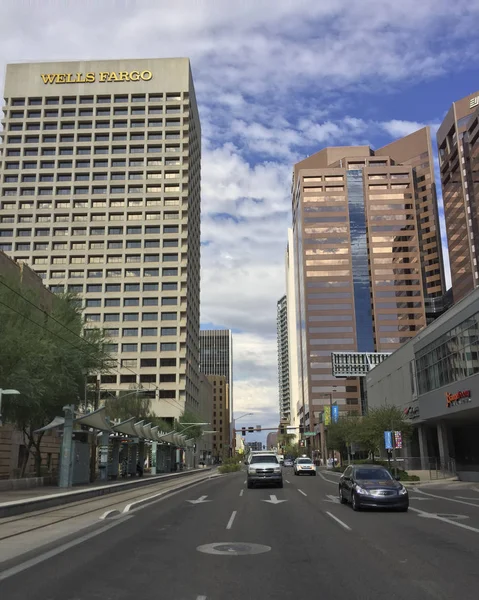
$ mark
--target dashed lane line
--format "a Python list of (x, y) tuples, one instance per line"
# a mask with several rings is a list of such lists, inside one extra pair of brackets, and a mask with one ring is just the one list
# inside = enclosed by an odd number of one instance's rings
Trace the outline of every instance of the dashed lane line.
[(351, 531), (351, 528), (345, 523), (334, 515), (328, 511), (325, 513), (339, 524), (345, 529), (349, 531)]
[(231, 516), (226, 527), (227, 530), (231, 529), (237, 513), (237, 511), (233, 511)]
[(307, 494), (303, 491), (300, 489), (298, 489), (298, 492), (302, 494), (302, 495), (307, 497)]

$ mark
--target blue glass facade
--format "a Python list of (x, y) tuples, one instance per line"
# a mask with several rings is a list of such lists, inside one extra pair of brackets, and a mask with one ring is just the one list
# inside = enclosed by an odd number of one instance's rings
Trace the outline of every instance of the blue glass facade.
[(357, 343), (357, 350), (361, 352), (371, 352), (375, 350), (374, 343), (372, 313), (371, 307), (366, 225), (363, 179), (363, 170), (349, 170), (347, 174), (348, 202), (349, 206), (350, 233), (355, 311)]

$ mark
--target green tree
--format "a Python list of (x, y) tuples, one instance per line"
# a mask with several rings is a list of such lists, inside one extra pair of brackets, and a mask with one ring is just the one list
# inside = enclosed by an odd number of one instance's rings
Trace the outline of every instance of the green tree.
[(61, 413), (65, 404), (78, 404), (84, 391), (87, 374), (106, 372), (111, 367), (111, 358), (103, 349), (104, 338), (99, 330), (91, 330), (87, 338), (82, 337), (83, 321), (78, 299), (69, 295), (57, 296), (46, 294), (13, 278), (9, 279), (1, 277), (0, 282), (0, 376), (1, 386), (17, 389), (21, 395), (4, 397), (2, 410), (5, 420), (12, 423), (23, 432), (27, 452), (20, 472), (24, 475), (30, 452), (34, 455), (37, 476), (41, 474), (41, 443), (43, 435), (33, 433)]
[(180, 419), (176, 420), (175, 419), (174, 430), (181, 434), (182, 432), (189, 439), (191, 438), (196, 440), (200, 438), (203, 434), (203, 427), (200, 425), (196, 426), (186, 425), (187, 424), (195, 423), (199, 423), (203, 422), (196, 416), (196, 414), (190, 411), (186, 411), (178, 418)]
[(401, 431), (403, 439), (407, 440), (412, 435), (412, 426), (404, 417), (403, 413), (397, 406), (391, 405), (385, 405), (380, 407), (370, 409), (368, 413), (362, 420), (362, 425), (360, 433), (360, 439), (365, 449), (369, 451), (373, 456), (381, 450), (384, 446), (384, 431)]
[(110, 419), (115, 420), (124, 421), (132, 417), (136, 418), (138, 421), (143, 420), (147, 422), (154, 416), (151, 412), (151, 398), (147, 396), (140, 390), (133, 392), (126, 390), (121, 390), (117, 396), (111, 395), (104, 401), (106, 412)]
[(329, 450), (338, 450), (342, 456), (347, 453), (349, 459), (350, 453), (351, 445), (360, 441), (361, 435), (362, 422), (361, 417), (355, 416), (341, 416), (337, 422), (330, 424), (327, 428), (327, 442)]

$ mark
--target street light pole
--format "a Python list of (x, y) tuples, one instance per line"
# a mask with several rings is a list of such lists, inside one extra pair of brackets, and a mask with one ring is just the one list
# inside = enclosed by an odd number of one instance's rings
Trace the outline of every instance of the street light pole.
[(17, 395), (21, 393), (17, 390), (15, 389), (1, 389), (0, 387), (0, 427), (2, 424), (2, 414), (1, 410), (2, 402), (2, 396), (5, 395)]

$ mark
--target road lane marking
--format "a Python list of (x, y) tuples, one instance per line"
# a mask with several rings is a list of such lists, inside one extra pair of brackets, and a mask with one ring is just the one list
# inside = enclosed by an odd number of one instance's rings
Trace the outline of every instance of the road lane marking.
[(289, 484), (290, 484), (290, 481), (286, 479), (285, 482)]
[(199, 595), (196, 600), (207, 600), (207, 597), (203, 595)]
[(114, 510), (109, 510), (103, 513), (99, 518), (99, 520), (103, 520), (115, 517), (115, 516), (119, 516), (121, 514), (119, 510), (113, 509)]
[(414, 492), (417, 493), (421, 494), (434, 498), (443, 499), (448, 501), (462, 504), (472, 506), (478, 508), (479, 508), (479, 505), (474, 503), (469, 502), (452, 498), (437, 495), (425, 492), (416, 488), (415, 487)]
[(466, 497), (456, 496), (455, 498), (461, 499), (464, 500), (470, 500), (479, 501), (479, 497), (469, 498), (471, 497)]
[(237, 511), (233, 511), (231, 516), (226, 527), (227, 530), (231, 529), (237, 513)]
[(276, 495), (270, 495), (270, 499), (268, 500), (262, 499), (262, 501), (273, 504), (279, 504), (283, 502), (284, 502), (288, 501), (284, 499), (277, 499)]
[(345, 523), (328, 511), (326, 511), (327, 516), (328, 515), (334, 520), (338, 523), (344, 528), (349, 531), (351, 531), (351, 528)]
[(329, 479), (327, 479), (319, 470), (319, 474), (323, 480), (334, 485), (337, 485), (338, 483), (338, 481), (333, 481)]
[(241, 497), (242, 495), (243, 497), (244, 489), (241, 489), (240, 492), (239, 496)]
[(305, 492), (300, 489), (298, 489), (298, 492), (307, 497), (307, 494)]
[(247, 482), (247, 480), (245, 480), (244, 483), (245, 485)]
[(449, 524), (478, 533), (479, 533), (479, 529), (473, 527), (468, 525), (463, 524), (439, 515), (418, 509), (409, 506), (409, 510), (411, 510), (417, 513), (421, 516), (433, 519), (442, 521)]
[(4, 580), (36, 565), (41, 563), (78, 545), (107, 531), (123, 522), (127, 519), (133, 518), (133, 516), (129, 516), (121, 520), (116, 520), (101, 528), (95, 531), (91, 532), (53, 549), (27, 561), (4, 571), (0, 572), (0, 581)]
[(337, 496), (331, 495), (328, 494), (327, 496), (328, 500), (325, 500), (325, 501), (334, 503), (339, 504), (340, 502), (339, 498)]
[(186, 501), (192, 504), (199, 504), (209, 502), (211, 502), (211, 500), (207, 500), (207, 495), (203, 495), (205, 496), (200, 496), (198, 499), (194, 500), (188, 500)]

